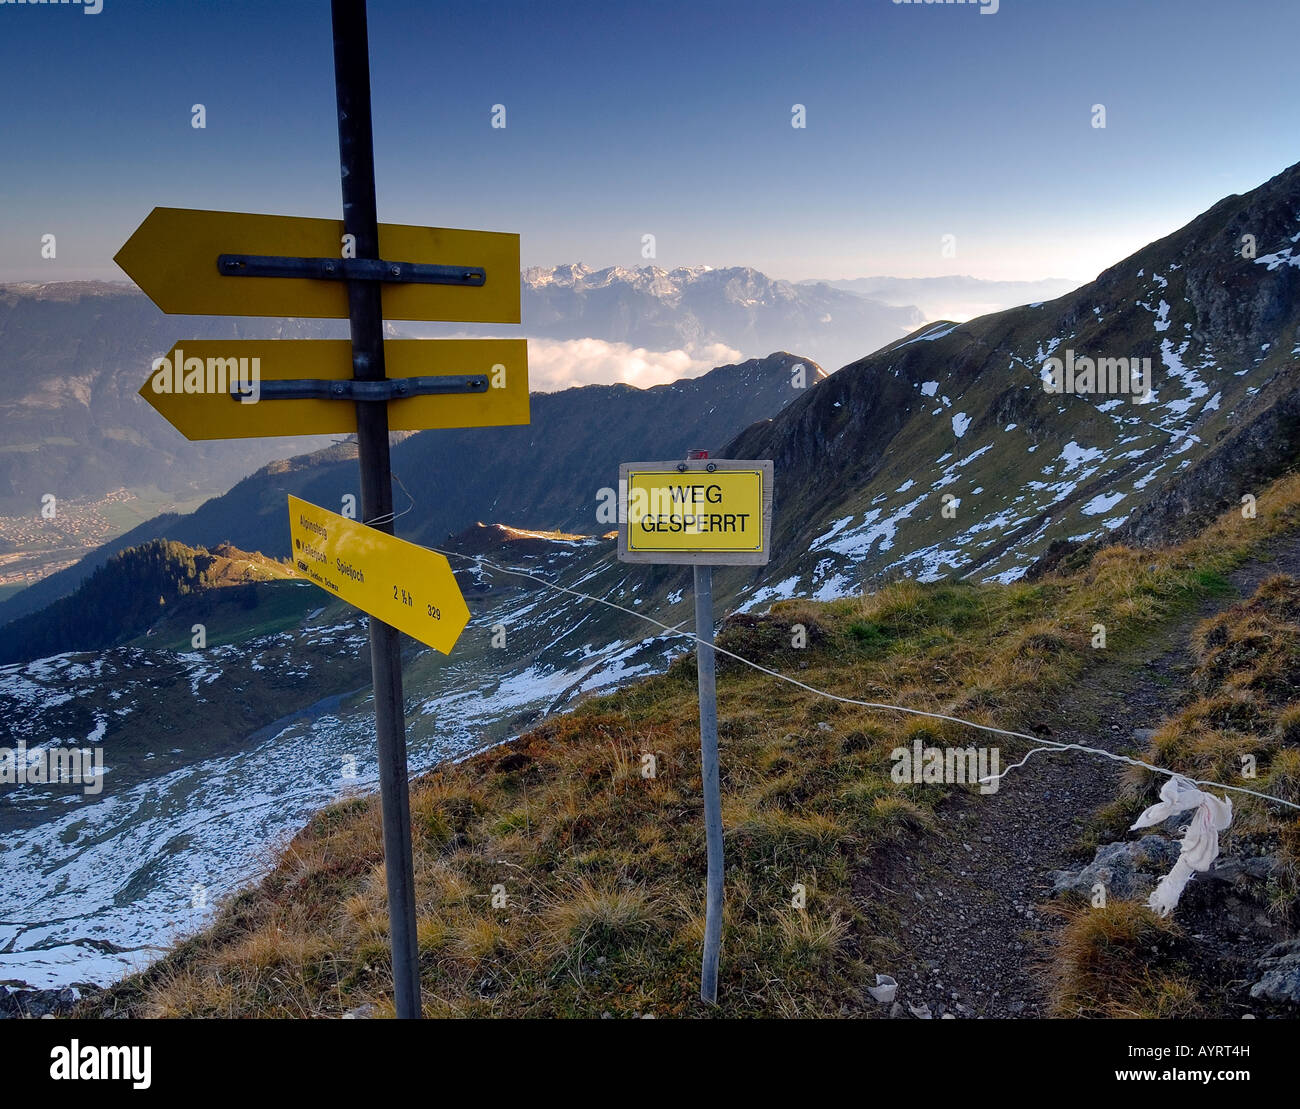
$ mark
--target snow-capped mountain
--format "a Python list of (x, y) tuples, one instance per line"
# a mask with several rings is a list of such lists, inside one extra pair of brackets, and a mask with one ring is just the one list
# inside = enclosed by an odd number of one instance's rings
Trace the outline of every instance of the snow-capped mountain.
[[(1024, 574), (1052, 543), (1166, 539), (1195, 517), (1236, 504), (1300, 455), (1300, 167), (1296, 165), (1244, 196), (1228, 197), (1179, 231), (1142, 249), (1067, 296), (955, 324), (932, 324), (834, 374), (767, 424), (753, 427), (726, 448), (732, 457), (774, 458), (781, 555), (765, 573), (764, 598), (792, 595), (834, 596), (861, 590), (876, 573), (895, 572), (928, 580), (960, 574), (1011, 580)], [(1151, 369), (1150, 395), (1095, 386), (1119, 380), (1117, 360)], [(1048, 391), (1052, 373), (1078, 367), (1075, 392)]]
[(792, 350), (813, 359), (830, 371), (905, 335), (926, 319), (916, 307), (889, 304), (822, 284), (806, 285), (773, 279), (749, 267), (716, 268), (701, 266), (668, 270), (653, 266), (592, 269), (579, 263), (524, 270), (521, 280), (523, 335), (561, 340), (591, 338), (657, 351), (692, 349), (720, 343), (749, 357), (760, 357), (774, 350)]

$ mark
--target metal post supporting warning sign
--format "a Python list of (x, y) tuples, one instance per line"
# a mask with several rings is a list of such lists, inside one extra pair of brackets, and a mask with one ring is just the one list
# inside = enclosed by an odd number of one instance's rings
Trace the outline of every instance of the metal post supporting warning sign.
[(618, 558), (622, 561), (693, 565), (701, 746), (701, 769), (707, 861), (705, 938), (702, 959), (700, 997), (708, 1003), (716, 1003), (724, 892), (723, 828), (721, 814), (712, 595), (712, 566), (765, 564), (769, 559), (771, 525), (773, 462), (709, 459), (706, 451), (696, 450), (684, 462), (626, 463), (620, 467), (620, 493), (624, 509), (620, 514)]

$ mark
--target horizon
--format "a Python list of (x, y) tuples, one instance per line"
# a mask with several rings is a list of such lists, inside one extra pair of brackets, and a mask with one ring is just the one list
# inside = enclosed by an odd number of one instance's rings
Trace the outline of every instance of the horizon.
[[(555, 271), (564, 267), (582, 267), (592, 274), (618, 269), (633, 272), (648, 270), (659, 270), (666, 273), (682, 271), (723, 271), (733, 269), (752, 269), (775, 281), (783, 281), (792, 284), (827, 283), (868, 280), (910, 281), (966, 280), (1000, 284), (1034, 284), (1057, 281), (1077, 281), (1081, 286), (1090, 280), (1058, 274), (1048, 275), (1033, 279), (998, 279), (982, 278), (966, 273), (939, 273), (915, 277), (902, 277), (896, 274), (872, 273), (835, 277), (817, 277), (793, 279), (766, 272), (752, 266), (717, 266), (704, 264), (692, 265), (688, 263), (671, 267), (659, 266), (653, 263), (638, 265), (612, 264), (604, 266), (592, 266), (580, 260), (554, 263), (550, 265), (540, 264), (521, 268), (521, 276), (531, 270)], [(94, 283), (125, 286), (143, 293), (135, 282), (125, 275), (114, 277), (97, 278), (89, 277), (34, 277), (0, 281), (0, 286)]]

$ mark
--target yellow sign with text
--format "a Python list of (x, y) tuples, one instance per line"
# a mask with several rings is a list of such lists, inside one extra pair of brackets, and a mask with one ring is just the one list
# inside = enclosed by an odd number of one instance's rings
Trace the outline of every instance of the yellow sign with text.
[[(356, 433), (356, 405), (333, 399), (265, 399), (260, 396), (262, 382), (304, 379), (343, 381), (353, 378), (352, 352), (349, 340), (191, 340), (178, 343), (163, 358), (157, 359), (139, 394), (190, 441), (276, 436)], [(386, 376), (396, 379), (426, 376), (483, 375), (489, 388), (476, 393), (418, 395), (387, 402), (390, 431), (516, 425), (529, 423), (527, 343), (521, 339), (431, 339), (384, 341)]]
[(446, 557), (346, 518), (290, 495), (288, 499), (294, 565), (299, 575), (331, 594), (445, 654), (449, 654), (469, 620), (469, 611)]
[(761, 553), (764, 548), (764, 475), (762, 470), (719, 469), (715, 472), (663, 470), (657, 471), (627, 471), (627, 550), (631, 552), (734, 552)]
[[(221, 273), (216, 262), (221, 254), (339, 259), (344, 257), (343, 222), (338, 220), (160, 207), (153, 209), (113, 259), (163, 312), (173, 314), (338, 318), (348, 319), (348, 282), (307, 277), (236, 277)], [(428, 320), (516, 324), (520, 322), (519, 234), (390, 224), (378, 225), (379, 256), (390, 263), (424, 263), (481, 268), (487, 275), (482, 286), (411, 283), (385, 283), (382, 296), (384, 318), (392, 320)]]

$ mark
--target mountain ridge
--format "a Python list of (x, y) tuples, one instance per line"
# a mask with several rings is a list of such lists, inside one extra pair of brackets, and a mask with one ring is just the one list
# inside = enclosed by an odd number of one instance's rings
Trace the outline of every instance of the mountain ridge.
[[(839, 595), (882, 573), (906, 572), (925, 579), (973, 572), (1009, 580), (1022, 575), (1053, 540), (1103, 542), (1133, 516), (1132, 539), (1156, 542), (1173, 536), (1168, 527), (1192, 492), (1165, 507), (1165, 527), (1139, 526), (1166, 485), (1194, 491), (1204, 517), (1239, 499), (1236, 470), (1250, 453), (1262, 463), (1253, 480), (1275, 476), (1295, 460), (1296, 437), (1284, 436), (1265, 452), (1263, 441), (1295, 411), (1300, 380), (1300, 257), (1300, 166), (1293, 166), (1246, 194), (1225, 198), (1181, 228), (1103, 271), (1096, 280), (1052, 302), (1016, 308), (957, 324), (929, 325), (843, 369), (763, 426), (748, 429), (725, 448), (727, 456), (775, 459), (779, 555), (761, 576), (772, 597)], [(1152, 402), (1137, 406), (1129, 396), (1046, 393), (1041, 378), (1049, 357), (1069, 351), (1081, 356), (1150, 358), (1156, 380)], [(1183, 473), (1196, 464), (1218, 473), (1216, 481), (1189, 483)], [(1208, 463), (1233, 442), (1243, 443), (1235, 465)], [(1257, 257), (1242, 257), (1240, 237), (1248, 226), (1257, 237)], [(956, 501), (944, 516), (946, 493)]]

